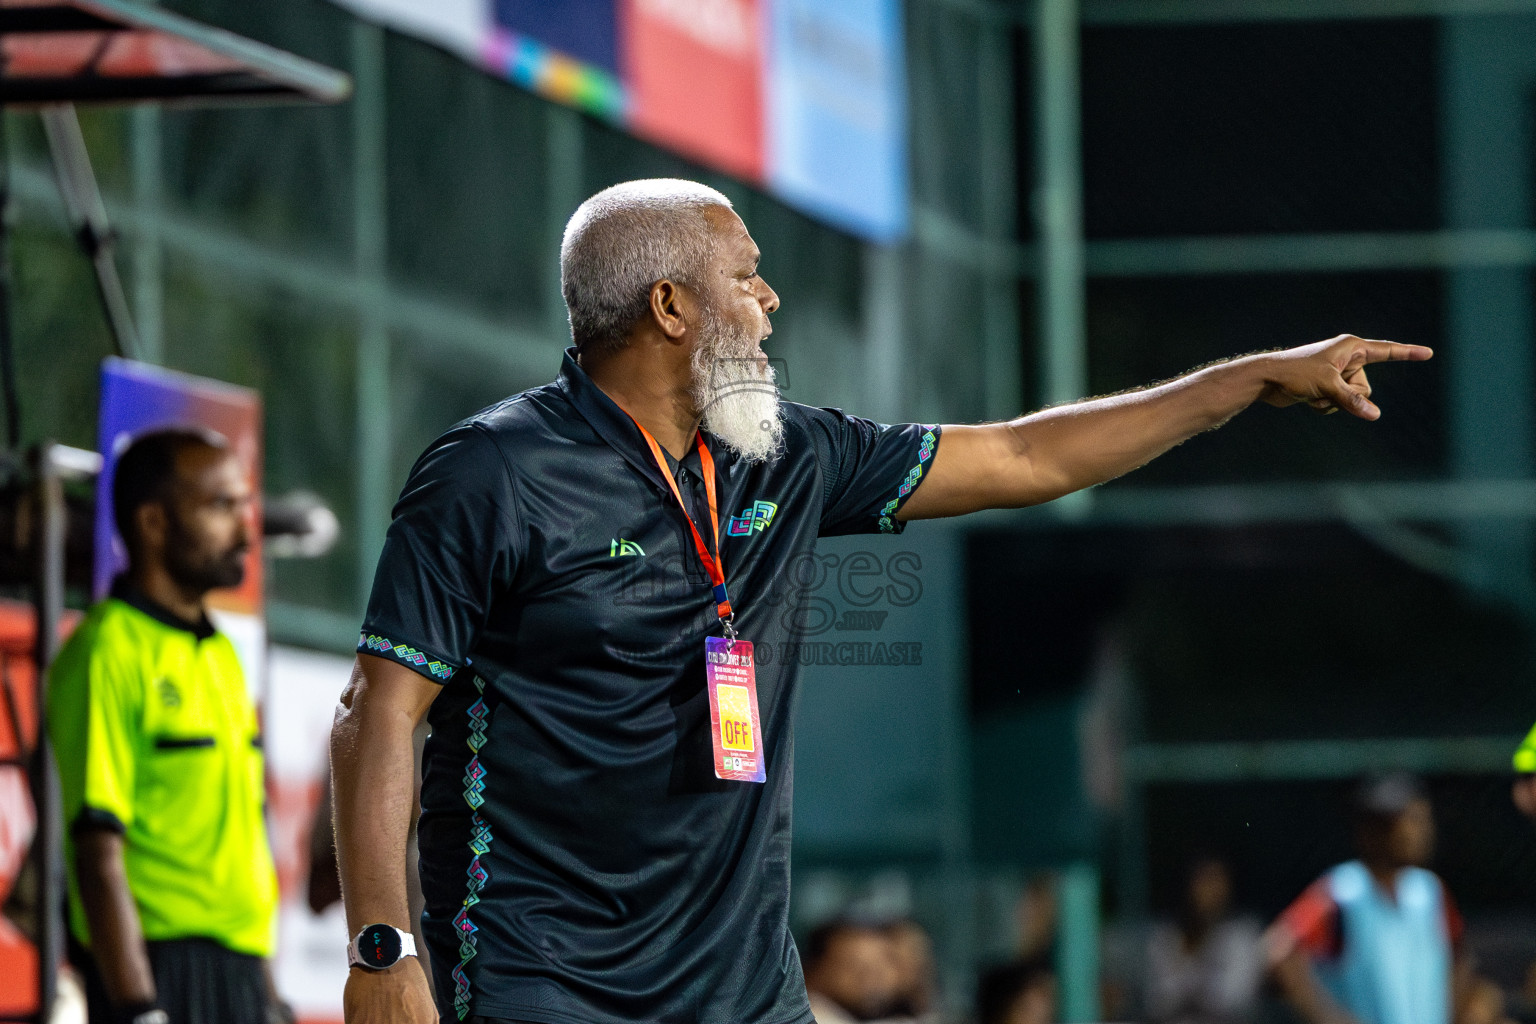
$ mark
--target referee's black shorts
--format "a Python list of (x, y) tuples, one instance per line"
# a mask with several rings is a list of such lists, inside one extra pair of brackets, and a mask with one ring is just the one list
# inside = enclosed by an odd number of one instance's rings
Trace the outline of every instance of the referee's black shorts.
[[(159, 1006), (167, 1012), (171, 1024), (268, 1024), (268, 995), (262, 958), (235, 952), (214, 941), (203, 937), (145, 942), (156, 984)], [(113, 1010), (90, 953), (74, 945), (70, 956), (85, 977), (89, 1024), (113, 1024)]]

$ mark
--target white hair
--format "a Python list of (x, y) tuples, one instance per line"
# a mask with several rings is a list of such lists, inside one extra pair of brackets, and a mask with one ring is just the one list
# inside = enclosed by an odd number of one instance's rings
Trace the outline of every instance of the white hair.
[(719, 191), (695, 182), (679, 179), (647, 179), (620, 183), (591, 196), (576, 210), (566, 225), (561, 246), (561, 281), (574, 343), (587, 351), (622, 348), (630, 330), (647, 314), (651, 286), (662, 279), (697, 285), (714, 251), (715, 234), (704, 213), (710, 207), (732, 208), (730, 200)]

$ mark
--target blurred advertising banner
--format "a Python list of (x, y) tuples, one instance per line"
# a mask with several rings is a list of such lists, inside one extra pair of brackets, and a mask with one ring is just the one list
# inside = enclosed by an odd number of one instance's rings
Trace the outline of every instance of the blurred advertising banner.
[(778, 197), (810, 214), (876, 241), (891, 241), (907, 232), (907, 123), (904, 43), (899, 4), (891, 0), (774, 0), (766, 5), (772, 22), (766, 83), (768, 119), (769, 184)]
[[(32, 886), (16, 891), (36, 830), (37, 818), (28, 771), (38, 742), (39, 720), (35, 669), (33, 659), (36, 631), (34, 610), (29, 604), (0, 599), (0, 906), (6, 909), (0, 917), (0, 1015), (0, 1020), (23, 1020), (35, 1014), (38, 1001), (38, 956), (30, 935), (36, 934), (36, 874), (31, 875)], [(78, 615), (68, 614), (61, 633), (66, 635), (78, 619)]]
[(768, 179), (769, 161), (765, 145), (763, 84), (766, 73), (766, 35), (764, 17), (770, 0), (732, 0), (723, 3), (694, 0), (624, 0), (619, 4), (627, 83), (630, 98), (629, 123), (636, 134), (740, 178), (761, 183)]
[(96, 492), (93, 595), (98, 600), (106, 595), (115, 576), (126, 568), (126, 553), (113, 518), (112, 495), (116, 461), (135, 435), (157, 427), (197, 425), (223, 434), (248, 470), (257, 505), (253, 512), (251, 548), (246, 560), (244, 581), (239, 588), (212, 592), (207, 598), (216, 626), (231, 638), (244, 665), (248, 685), (254, 692), (264, 677), (265, 643), (261, 515), (262, 409), (259, 395), (254, 390), (114, 357), (102, 363), (98, 444), (104, 461)]
[(838, 228), (880, 243), (904, 237), (909, 225), (904, 44), (899, 0), (507, 0), (334, 0), (355, 13), (438, 44), (488, 71), (546, 97), (622, 126), (642, 138), (770, 191), (780, 199)]

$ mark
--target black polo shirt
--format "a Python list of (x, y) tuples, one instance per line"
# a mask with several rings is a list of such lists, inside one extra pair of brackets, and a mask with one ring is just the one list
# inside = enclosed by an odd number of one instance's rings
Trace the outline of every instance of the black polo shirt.
[[(816, 536), (900, 531), (895, 514), (932, 464), (938, 427), (884, 426), (840, 413), (785, 403), (785, 451), (771, 462), (750, 465), (705, 435), (716, 464), (724, 568), (740, 636), (757, 644), (757, 684), (768, 776), (764, 784), (719, 781), (714, 774), (703, 656), (705, 637), (720, 634), (712, 592), (684, 517), (635, 424), (584, 374), (569, 351), (558, 380), (507, 399), (447, 431), (418, 460), (395, 508), (358, 650), (397, 661), (444, 685), (430, 712), (420, 832), (424, 919), (444, 1020), (475, 1014), (554, 1023), (798, 1024), (811, 1021), (800, 965), (787, 925), (797, 616), (818, 575), (811, 564)], [(681, 460), (683, 494), (707, 517), (695, 451)]]

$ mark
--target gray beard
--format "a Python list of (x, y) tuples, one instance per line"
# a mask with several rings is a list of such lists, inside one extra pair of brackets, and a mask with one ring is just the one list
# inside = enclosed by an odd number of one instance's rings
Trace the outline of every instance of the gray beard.
[(754, 464), (768, 461), (782, 449), (784, 428), (775, 371), (771, 365), (759, 367), (756, 339), (706, 310), (701, 339), (692, 356), (692, 396), (701, 413), (703, 426), (743, 460)]

